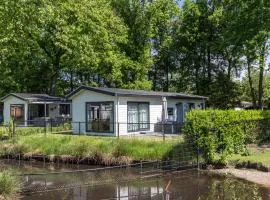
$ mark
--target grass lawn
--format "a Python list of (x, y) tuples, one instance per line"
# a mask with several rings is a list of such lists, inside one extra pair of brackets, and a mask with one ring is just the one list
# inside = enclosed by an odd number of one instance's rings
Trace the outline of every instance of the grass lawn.
[(48, 156), (72, 156), (84, 158), (88, 158), (108, 160), (123, 158), (129, 161), (138, 160), (159, 160), (172, 157), (171, 156), (181, 150), (178, 145), (183, 144), (183, 137), (168, 138), (164, 141), (159, 137), (138, 138), (136, 137), (125, 138), (107, 137), (79, 136), (57, 135), (49, 134), (46, 136), (39, 134), (40, 135), (20, 136), (14, 142), (10, 141), (0, 142), (0, 156), (21, 154), (26, 155), (35, 155), (40, 154)]
[(270, 168), (270, 148), (258, 148), (252, 147), (254, 148), (249, 148), (251, 155), (246, 156), (238, 155), (233, 155), (230, 159), (230, 161), (234, 163), (236, 162), (238, 163), (243, 162), (247, 162), (249, 161), (253, 163), (261, 163), (266, 167)]

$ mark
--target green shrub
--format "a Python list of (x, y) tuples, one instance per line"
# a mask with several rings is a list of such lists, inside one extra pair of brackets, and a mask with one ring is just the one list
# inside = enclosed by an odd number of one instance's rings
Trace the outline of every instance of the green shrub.
[(226, 163), (229, 156), (234, 153), (242, 153), (245, 149), (245, 145), (249, 143), (260, 142), (267, 139), (267, 137), (262, 138), (267, 132), (270, 124), (264, 121), (270, 119), (270, 112), (268, 111), (247, 110), (243, 111), (227, 110), (193, 110), (186, 115), (187, 122), (184, 129), (186, 140), (195, 146), (200, 148), (203, 153), (204, 157), (209, 164), (217, 161), (220, 163)]
[(1, 172), (0, 173), (0, 196), (3, 196), (5, 200), (6, 199), (10, 199), (14, 198), (14, 194), (15, 196), (19, 190), (19, 183), (18, 179), (14, 176), (12, 176), (11, 172), (5, 171)]

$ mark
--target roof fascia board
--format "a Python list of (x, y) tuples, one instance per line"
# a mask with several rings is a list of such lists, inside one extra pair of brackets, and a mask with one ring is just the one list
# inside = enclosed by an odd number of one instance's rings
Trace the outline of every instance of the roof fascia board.
[(66, 96), (66, 98), (70, 99), (71, 98), (75, 95), (82, 90), (85, 90), (99, 93), (108, 95), (112, 96), (116, 96), (116, 93), (114, 93), (98, 89), (94, 88), (92, 88), (84, 86), (81, 86)]
[(19, 96), (14, 94), (15, 93), (12, 93), (8, 94), (1, 98), (0, 101), (3, 102), (4, 100), (5, 99), (9, 97), (10, 96), (12, 96), (24, 101), (28, 101), (24, 98)]

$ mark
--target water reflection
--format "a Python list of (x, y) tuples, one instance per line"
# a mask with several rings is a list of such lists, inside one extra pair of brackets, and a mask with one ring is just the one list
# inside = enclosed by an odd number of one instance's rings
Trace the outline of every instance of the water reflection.
[[(140, 199), (157, 199), (164, 200), (177, 199), (181, 200), (185, 199), (190, 200), (196, 199), (201, 200), (217, 200), (221, 199), (230, 200), (260, 200), (270, 200), (270, 188), (264, 188), (259, 185), (240, 180), (209, 174), (205, 172), (189, 171), (174, 173), (169, 173), (164, 176), (157, 178), (151, 178), (141, 179), (138, 175), (140, 169), (132, 168), (124, 169), (104, 170), (95, 172), (79, 173), (50, 174), (46, 176), (42, 175), (24, 176), (24, 186), (32, 189), (39, 188), (44, 186), (48, 189), (54, 189), (59, 186), (58, 190), (45, 192), (24, 194), (22, 199), (29, 200), (57, 200), (61, 199), (84, 200), (92, 199), (96, 200), (103, 199), (131, 200)], [(89, 168), (89, 166), (66, 166), (64, 165), (58, 166), (41, 163), (31, 163), (27, 162), (19, 164), (13, 161), (2, 161), (0, 166), (8, 168), (11, 167), (19, 169), (24, 172), (33, 173), (57, 171), (66, 171), (68, 170)], [(60, 189), (64, 185), (74, 187), (69, 189)], [(93, 186), (80, 186), (87, 183)]]
[[(49, 199), (51, 200), (62, 199), (85, 200), (90, 199), (124, 199), (128, 200), (143, 199), (158, 199), (163, 200), (178, 199), (180, 200), (185, 199), (190, 200), (194, 199), (207, 200), (217, 199), (236, 200), (250, 200), (248, 199), (257, 200), (270, 200), (270, 189), (264, 188), (258, 185), (247, 182), (234, 179), (211, 175), (203, 173), (199, 174), (194, 171), (190, 172), (173, 174), (169, 174), (165, 177), (155, 178), (144, 180), (136, 180), (126, 183), (120, 183), (100, 185), (93, 187), (78, 187), (71, 189), (32, 194), (26, 196), (23, 198), (31, 200), (38, 199), (42, 200)], [(170, 181), (171, 183), (171, 187), (169, 191), (164, 190)]]

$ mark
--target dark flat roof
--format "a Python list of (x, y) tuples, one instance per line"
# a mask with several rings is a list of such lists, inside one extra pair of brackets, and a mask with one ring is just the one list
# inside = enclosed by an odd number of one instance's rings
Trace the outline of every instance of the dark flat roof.
[(27, 93), (11, 93), (5, 96), (0, 99), (2, 101), (8, 97), (11, 96), (13, 96), (25, 101), (36, 102), (62, 102), (66, 101), (66, 99), (61, 97), (53, 96), (47, 94), (43, 94)]
[(188, 94), (184, 93), (164, 92), (160, 92), (144, 90), (121, 89), (117, 88), (105, 88), (91, 87), (83, 85), (82, 85), (69, 94), (68, 93), (67, 98), (70, 98), (77, 93), (82, 90), (86, 90), (109, 95), (114, 96), (135, 96), (154, 97), (166, 97), (180, 99), (208, 99), (207, 97), (196, 95)]

